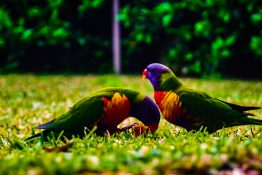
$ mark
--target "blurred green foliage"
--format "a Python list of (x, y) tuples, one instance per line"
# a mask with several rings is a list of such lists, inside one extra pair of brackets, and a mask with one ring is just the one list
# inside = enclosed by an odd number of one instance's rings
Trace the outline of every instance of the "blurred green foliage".
[[(173, 68), (178, 74), (202, 76), (212, 74), (245, 77), (261, 78), (262, 72), (262, 7), (258, 0), (249, 1), (245, 0), (234, 1), (198, 0), (166, 1), (134, 0), (136, 1), (121, 1), (121, 11), (118, 17), (122, 26), (122, 44), (123, 70), (127, 72), (140, 72), (150, 62), (162, 62)], [(0, 69), (4, 71), (12, 71), (16, 70), (27, 71), (59, 71), (96, 72), (112, 72), (111, 35), (111, 23), (112, 19), (111, 6), (112, 1), (98, 0), (83, 0), (79, 1), (59, 0), (46, 1), (12, 0), (6, 1), (0, 4)], [(138, 61), (140, 64), (131, 64)]]
[[(72, 105), (92, 92), (101, 88), (111, 86), (126, 87), (132, 89), (136, 89), (152, 97), (153, 89), (148, 81), (143, 81), (140, 76), (88, 75), (67, 76), (63, 75), (13, 75), (0, 75), (0, 171), (0, 175), (32, 175), (59, 174), (96, 175), (100, 174), (111, 175), (131, 174), (138, 175), (177, 174), (181, 175), (196, 174), (235, 174), (240, 174), (259, 175), (262, 170), (262, 127), (252, 125), (235, 127), (223, 129), (211, 134), (204, 132), (188, 132), (184, 129), (171, 124), (162, 119), (156, 133), (137, 137), (129, 133), (123, 133), (110, 136), (99, 137), (89, 133), (82, 139), (74, 139), (73, 145), (57, 140), (52, 140), (48, 142), (42, 142), (40, 138), (31, 143), (25, 143), (23, 140), (35, 133), (41, 132), (34, 127), (53, 119), (69, 110)], [(180, 80), (186, 85), (196, 89), (202, 90), (213, 96), (229, 102), (253, 106), (262, 106), (262, 81), (224, 80), (215, 80), (183, 78)], [(130, 118), (123, 122), (120, 127), (133, 123), (134, 119)], [(256, 117), (262, 120), (262, 110), (254, 110)], [(68, 147), (63, 153), (61, 147)]]
[(153, 3), (148, 0), (136, 1), (124, 5), (119, 17), (122, 21), (124, 27), (129, 30), (130, 34), (125, 40), (131, 44), (127, 48), (130, 57), (135, 53), (146, 51), (144, 45), (148, 45), (148, 52), (142, 54), (147, 57), (149, 51), (151, 57), (155, 55), (157, 58), (161, 58), (161, 61), (175, 69), (177, 73), (197, 75), (220, 73), (236, 76), (262, 76), (262, 71), (259, 70), (262, 65), (262, 57), (261, 53), (262, 49), (262, 7), (258, 0), (252, 1), (245, 0), (237, 1), (232, 1), (220, 0), (222, 1), (210, 0), (203, 1), (195, 0), (169, 1), (162, 1), (157, 3)]
[[(105, 13), (110, 14), (110, 8), (105, 7), (107, 3), (102, 6), (103, 0), (83, 0), (79, 1), (59, 0), (44, 1), (14, 0), (4, 2), (0, 4), (0, 48), (1, 56), (0, 63), (2, 71), (13, 71), (17, 70), (24, 71), (55, 71), (53, 72), (66, 71), (91, 72), (93, 71), (102, 72), (109, 71), (111, 68), (110, 64), (111, 60), (109, 57), (111, 51), (110, 46), (110, 15), (105, 17)], [(102, 65), (98, 64), (101, 62), (105, 63)], [(96, 8), (100, 8), (99, 12)]]

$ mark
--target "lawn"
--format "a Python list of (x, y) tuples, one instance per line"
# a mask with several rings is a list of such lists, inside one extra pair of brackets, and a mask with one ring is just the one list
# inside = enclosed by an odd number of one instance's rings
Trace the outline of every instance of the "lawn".
[[(73, 104), (93, 91), (104, 87), (113, 86), (128, 87), (153, 96), (153, 89), (148, 81), (143, 81), (140, 76), (88, 75), (83, 76), (47, 75), (38, 76), (32, 75), (1, 75), (0, 80), (0, 174), (28, 174), (32, 175), (51, 174), (164, 174), (192, 174), (243, 173), (255, 175), (262, 172), (262, 126), (245, 126), (223, 129), (212, 134), (208, 134), (204, 132), (187, 132), (183, 129), (172, 125), (162, 119), (159, 128), (155, 134), (144, 135), (137, 137), (129, 133), (123, 133), (112, 136), (99, 137), (94, 134), (87, 134), (84, 139), (75, 138), (73, 142), (64, 143), (60, 141), (43, 142), (39, 139), (29, 145), (22, 141), (38, 130), (32, 129), (38, 125), (52, 119), (67, 111)], [(262, 106), (262, 82), (233, 80), (202, 80), (185, 78), (181, 80), (188, 86), (201, 90), (226, 101), (246, 105)], [(253, 111), (257, 118), (262, 119), (262, 110)]]

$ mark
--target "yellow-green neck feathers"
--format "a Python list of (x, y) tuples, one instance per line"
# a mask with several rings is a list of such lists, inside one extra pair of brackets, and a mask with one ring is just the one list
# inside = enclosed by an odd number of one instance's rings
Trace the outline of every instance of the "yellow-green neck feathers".
[(181, 86), (182, 86), (182, 84), (177, 78), (173, 72), (169, 72), (167, 73), (163, 73), (160, 78), (160, 82), (158, 83), (160, 83), (159, 90), (165, 90), (163, 91), (170, 90), (175, 90)]

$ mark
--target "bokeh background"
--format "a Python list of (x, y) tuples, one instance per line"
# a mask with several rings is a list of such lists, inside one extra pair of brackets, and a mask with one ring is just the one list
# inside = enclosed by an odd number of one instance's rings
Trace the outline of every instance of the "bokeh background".
[[(260, 0), (240, 0), (236, 1), (220, 0), (192, 0), (170, 1), (160, 0), (156, 1), (148, 0), (136, 0), (128, 1), (120, 0), (120, 11), (117, 17), (121, 26), (121, 43), (122, 73), (140, 73), (149, 62), (160, 62), (169, 66), (179, 75), (200, 77), (213, 75), (217, 77), (228, 77), (252, 79), (262, 79), (262, 6)], [(30, 72), (37, 73), (114, 73), (112, 51), (112, 9), (113, 1), (107, 0), (1, 0), (0, 5), (0, 73), (7, 73), (13, 72), (24, 73)]]

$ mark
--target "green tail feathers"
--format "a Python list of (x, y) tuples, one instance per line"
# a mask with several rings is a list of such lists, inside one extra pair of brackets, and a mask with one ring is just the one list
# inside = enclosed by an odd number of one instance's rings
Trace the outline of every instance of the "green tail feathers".
[(71, 136), (70, 134), (66, 133), (63, 131), (58, 131), (44, 130), (43, 132), (36, 134), (24, 140), (26, 141), (30, 141), (37, 138), (42, 137), (43, 137), (43, 140), (47, 141), (48, 139), (49, 137), (49, 139), (53, 138), (58, 139), (58, 138), (63, 139), (62, 134), (66, 134), (66, 136)]
[(25, 139), (24, 141), (30, 141), (37, 138), (42, 137), (45, 139), (48, 137), (46, 136), (50, 134), (50, 131), (48, 130), (44, 130), (43, 132), (36, 134), (30, 137)]
[(37, 133), (39, 134), (36, 134), (30, 137), (25, 139), (24, 141), (28, 141), (41, 136), (42, 133)]
[(255, 125), (262, 125), (262, 120), (251, 118), (247, 118), (249, 117), (245, 118), (245, 121), (244, 119), (245, 124), (250, 125), (254, 124)]

